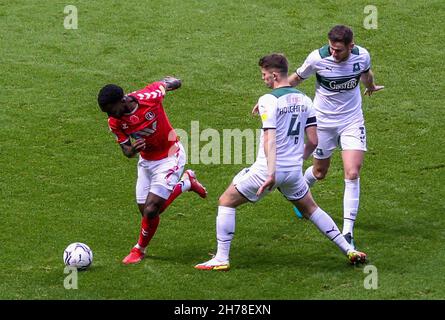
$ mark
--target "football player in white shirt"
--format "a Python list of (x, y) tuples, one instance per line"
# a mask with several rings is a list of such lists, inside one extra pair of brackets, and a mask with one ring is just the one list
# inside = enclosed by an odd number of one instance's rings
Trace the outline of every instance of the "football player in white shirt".
[(355, 250), (346, 240), (339, 230), (332, 218), (315, 203), (312, 197), (308, 186), (304, 179), (302, 170), (303, 158), (309, 157), (317, 145), (316, 118), (311, 99), (299, 91), (291, 87), (288, 81), (288, 63), (286, 57), (281, 54), (271, 54), (260, 59), (259, 64), (262, 74), (262, 78), (266, 85), (273, 90), (269, 93), (262, 96), (258, 102), (261, 119), (263, 124), (259, 151), (255, 163), (249, 168), (244, 169), (236, 175), (231, 184), (219, 199), (218, 214), (216, 220), (217, 242), (217, 253), (211, 260), (194, 266), (200, 270), (209, 270), (226, 271), (230, 269), (229, 258), (230, 245), (235, 231), (235, 215), (237, 207), (249, 201), (256, 202), (276, 188), (303, 213), (304, 217), (310, 220), (325, 236), (336, 244), (352, 263), (364, 263), (366, 259), (366, 254)]
[(311, 75), (315, 74), (317, 79), (314, 103), (317, 119), (318, 145), (314, 153), (313, 165), (306, 170), (304, 176), (310, 187), (318, 180), (324, 179), (329, 169), (332, 152), (339, 146), (343, 162), (345, 187), (344, 196), (344, 222), (342, 232), (348, 242), (354, 246), (353, 237), (353, 230), (359, 206), (360, 186), (360, 170), (362, 166), (366, 148), (366, 132), (361, 104), (360, 81), (365, 85), (364, 95), (369, 95), (385, 87), (374, 84), (374, 76), (371, 70), (370, 56), (367, 50), (354, 44), (352, 31), (348, 26), (338, 25), (331, 29), (328, 34), (329, 44), (309, 54), (302, 66), (289, 76), (289, 81), (292, 86), (296, 86)]

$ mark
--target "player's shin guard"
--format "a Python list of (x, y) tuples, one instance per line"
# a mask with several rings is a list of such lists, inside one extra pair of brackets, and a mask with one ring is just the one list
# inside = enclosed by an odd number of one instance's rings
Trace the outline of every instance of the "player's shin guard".
[(337, 226), (331, 217), (324, 211), (320, 208), (316, 209), (309, 218), (312, 223), (314, 223), (321, 232), (338, 246), (342, 252), (346, 253), (352, 249), (351, 245), (346, 241), (344, 237), (340, 232)]
[(222, 206), (218, 206), (218, 214), (216, 220), (217, 241), (218, 245), (217, 253), (215, 259), (222, 261), (229, 261), (229, 255), (231, 242), (233, 238), (235, 230), (235, 216), (236, 210), (233, 208)]
[(154, 235), (155, 234), (159, 224), (160, 218), (158, 214), (156, 217), (149, 219), (145, 216), (142, 218), (140, 235), (139, 238), (138, 242), (136, 246), (139, 249), (143, 252)]
[(312, 187), (314, 185), (317, 180), (313, 173), (313, 166), (311, 166), (307, 168), (304, 174), (304, 178), (309, 187)]
[(354, 224), (358, 211), (359, 206), (360, 186), (360, 178), (354, 179), (356, 180), (351, 180), (345, 179), (344, 204), (344, 221), (342, 233), (344, 234), (351, 233), (351, 236), (353, 236), (353, 232)]

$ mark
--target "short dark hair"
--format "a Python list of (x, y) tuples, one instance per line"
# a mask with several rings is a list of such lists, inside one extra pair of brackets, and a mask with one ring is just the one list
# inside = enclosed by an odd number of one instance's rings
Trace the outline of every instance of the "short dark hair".
[(119, 101), (124, 97), (124, 93), (123, 89), (119, 86), (112, 84), (107, 84), (99, 91), (98, 98), (98, 103), (103, 112), (104, 111), (105, 111), (107, 105), (113, 104)]
[(346, 45), (348, 45), (352, 42), (353, 38), (353, 31), (348, 27), (344, 25), (336, 25), (329, 31), (328, 35), (328, 39), (333, 42), (342, 42)]
[(271, 69), (278, 69), (281, 74), (287, 74), (288, 72), (288, 63), (287, 59), (283, 54), (277, 53), (272, 53), (274, 54), (267, 55), (259, 59), (258, 65), (263, 68), (268, 70)]

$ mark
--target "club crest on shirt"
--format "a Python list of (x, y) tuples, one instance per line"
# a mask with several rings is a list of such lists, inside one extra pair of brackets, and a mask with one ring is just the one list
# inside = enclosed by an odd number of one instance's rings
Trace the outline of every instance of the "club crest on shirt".
[(360, 67), (359, 63), (354, 63), (353, 68), (353, 72), (360, 71)]
[(150, 121), (151, 120), (155, 118), (155, 113), (151, 111), (150, 111), (146, 113), (145, 116), (146, 120)]

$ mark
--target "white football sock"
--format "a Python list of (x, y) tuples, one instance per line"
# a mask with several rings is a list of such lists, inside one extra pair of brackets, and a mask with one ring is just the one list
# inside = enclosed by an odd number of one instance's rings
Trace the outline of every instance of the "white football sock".
[(304, 178), (309, 187), (312, 187), (314, 185), (317, 180), (313, 173), (313, 166), (311, 166), (307, 168), (304, 174)]
[(229, 255), (231, 242), (233, 238), (235, 230), (235, 215), (237, 209), (223, 206), (218, 206), (218, 214), (216, 220), (217, 241), (218, 245), (217, 254), (215, 255), (215, 259), (224, 262), (229, 260)]
[(337, 226), (330, 216), (324, 211), (320, 208), (317, 208), (312, 214), (309, 219), (313, 223), (314, 223), (321, 232), (338, 246), (342, 252), (346, 254), (349, 250), (353, 249), (350, 244), (346, 241), (344, 237), (340, 232)]
[(191, 183), (189, 179), (184, 179), (179, 182), (182, 183), (182, 188), (181, 186), (182, 192), (184, 192), (189, 191), (191, 187)]
[(141, 247), (137, 242), (136, 245), (134, 247), (138, 249), (143, 253), (145, 254), (146, 247), (145, 249), (145, 247)]
[(345, 179), (344, 204), (344, 221), (342, 234), (343, 233), (344, 235), (350, 232), (353, 237), (353, 232), (354, 224), (358, 211), (359, 206), (360, 186), (360, 178), (354, 179), (356, 180), (351, 180)]

